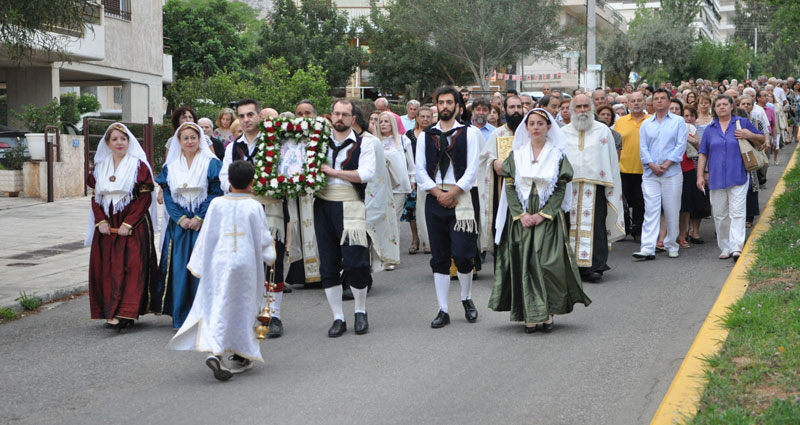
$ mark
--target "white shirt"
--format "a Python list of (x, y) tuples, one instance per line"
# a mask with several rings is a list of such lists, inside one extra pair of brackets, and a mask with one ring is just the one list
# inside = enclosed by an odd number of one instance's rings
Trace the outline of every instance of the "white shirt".
[[(374, 147), (374, 143), (364, 143), (362, 138), (360, 157), (357, 171), (362, 183), (368, 183), (374, 177), (376, 168), (376, 159)], [(348, 152), (356, 145), (352, 144), (338, 152), (337, 158), (335, 160), (335, 169), (339, 170), (343, 169), (341, 165), (348, 157)], [(346, 180), (327, 176), (327, 185), (351, 185), (352, 183)], [(328, 164), (334, 164), (333, 153), (333, 149), (328, 148)], [(356, 140), (356, 133), (352, 130), (345, 140), (349, 139)], [(339, 147), (344, 141), (340, 142), (336, 141), (331, 134), (331, 140)]]
[(757, 104), (754, 104), (751, 112), (751, 116), (762, 124), (763, 133), (768, 136), (769, 136), (771, 130), (769, 120), (764, 108)]
[[(426, 135), (424, 132), (419, 135), (417, 143), (416, 160), (416, 182), (420, 189), (424, 191), (429, 191), (438, 185), (443, 184), (457, 185), (465, 192), (469, 191), (475, 183), (477, 178), (479, 151), (483, 137), (475, 127), (469, 126), (466, 128), (467, 134), (467, 167), (461, 179), (456, 181), (454, 174), (454, 167), (452, 163), (448, 168), (443, 179), (440, 169), (437, 173), (435, 181), (430, 178), (426, 169), (426, 160), (425, 151)], [(464, 125), (456, 121), (453, 128), (463, 127)], [(437, 129), (441, 131), (441, 124), (439, 121), (433, 128)]]
[(773, 90), (773, 94), (776, 100), (777, 101), (781, 103), (781, 105), (784, 105), (787, 101), (787, 96), (784, 90), (780, 87), (775, 87)]
[(230, 193), (230, 183), (228, 179), (228, 169), (232, 162), (233, 146), (234, 148), (235, 143), (242, 142), (248, 143), (248, 150), (248, 154), (252, 155), (257, 146), (257, 142), (260, 138), (261, 134), (259, 132), (254, 139), (253, 143), (249, 143), (243, 134), (233, 143), (228, 144), (225, 150), (222, 167), (219, 176), (221, 189), (226, 193)]

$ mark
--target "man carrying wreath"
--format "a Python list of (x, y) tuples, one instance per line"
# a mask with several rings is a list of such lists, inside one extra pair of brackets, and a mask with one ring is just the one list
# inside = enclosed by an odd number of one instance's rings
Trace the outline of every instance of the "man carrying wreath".
[[(285, 230), (286, 205), (284, 201), (271, 197), (259, 196), (255, 198), (264, 205), (266, 217), (270, 232), (274, 239), (277, 256), (274, 265), (274, 283), (271, 294), (275, 301), (271, 305), (273, 312), (269, 327), (269, 337), (274, 338), (282, 335), (283, 329), (280, 313), (284, 288), (284, 282)], [(259, 115), (260, 107), (257, 101), (250, 99), (244, 99), (237, 103), (236, 112), (244, 133), (237, 140), (226, 147), (220, 177), (221, 187), (226, 194), (230, 192), (230, 183), (228, 179), (229, 166), (236, 160), (244, 160), (255, 165), (259, 148), (258, 143), (261, 137), (259, 130), (260, 119)], [(268, 268), (266, 274), (269, 279), (272, 271)]]
[(354, 105), (350, 100), (340, 99), (333, 104), (332, 111), (333, 130), (328, 147), (328, 163), (319, 168), (327, 177), (327, 185), (315, 195), (314, 208), (314, 226), (320, 262), (320, 274), (328, 302), (335, 319), (328, 333), (328, 337), (339, 337), (347, 330), (343, 312), (342, 297), (343, 289), (340, 283), (340, 273), (344, 270), (353, 293), (355, 302), (354, 332), (359, 335), (368, 332), (368, 322), (366, 308), (367, 289), (372, 279), (370, 269), (366, 220), (365, 193), (366, 185), (376, 173), (376, 156), (373, 143), (362, 143), (362, 139), (352, 130)]

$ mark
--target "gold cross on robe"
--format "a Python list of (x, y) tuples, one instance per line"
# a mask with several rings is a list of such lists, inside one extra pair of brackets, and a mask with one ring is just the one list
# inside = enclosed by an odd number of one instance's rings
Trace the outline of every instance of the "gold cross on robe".
[(235, 222), (233, 232), (227, 233), (226, 233), (222, 236), (232, 236), (234, 239), (234, 252), (237, 252), (238, 245), (237, 244), (237, 237), (240, 236), (245, 236), (245, 233), (241, 232), (237, 232), (237, 225)]

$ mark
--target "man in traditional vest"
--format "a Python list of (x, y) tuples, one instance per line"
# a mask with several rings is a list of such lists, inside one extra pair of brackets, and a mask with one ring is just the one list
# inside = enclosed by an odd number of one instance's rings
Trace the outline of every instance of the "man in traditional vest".
[[(284, 283), (285, 229), (284, 215), (285, 211), (285, 201), (271, 197), (259, 196), (255, 198), (264, 205), (268, 226), (275, 241), (277, 257), (273, 266), (267, 269), (266, 276), (268, 280), (274, 270), (274, 280), (271, 294), (275, 300), (272, 305), (274, 311), (270, 325), (269, 338), (280, 337), (283, 333), (283, 327), (280, 316)], [(260, 138), (259, 126), (260, 121), (259, 114), (260, 108), (258, 102), (252, 99), (244, 99), (237, 104), (236, 112), (243, 130), (242, 136), (226, 147), (220, 177), (221, 187), (226, 194), (230, 191), (230, 183), (228, 179), (228, 169), (231, 163), (237, 160), (245, 160), (253, 164), (258, 151), (258, 142)]]
[(610, 243), (625, 238), (624, 218), (622, 202), (622, 189), (618, 158), (611, 130), (604, 124), (593, 119), (595, 111), (591, 100), (587, 95), (579, 94), (574, 97), (570, 109), (571, 123), (561, 129), (568, 141), (567, 155), (574, 172), (572, 183), (573, 194), (569, 217), (569, 246), (574, 252), (582, 279), (589, 282), (599, 282), (605, 271), (610, 270), (607, 264)]
[(328, 148), (328, 163), (319, 168), (327, 177), (326, 186), (316, 194), (314, 205), (314, 226), (320, 262), (320, 274), (328, 302), (335, 319), (328, 333), (329, 337), (340, 337), (347, 329), (343, 311), (342, 298), (343, 289), (340, 283), (340, 273), (345, 272), (355, 300), (354, 331), (358, 335), (368, 332), (368, 319), (366, 309), (367, 289), (372, 280), (370, 269), (366, 223), (365, 188), (376, 172), (376, 158), (373, 143), (363, 143), (361, 138), (352, 130), (354, 103), (345, 99), (339, 99), (333, 104), (331, 117), (333, 129)]
[(478, 158), (482, 137), (476, 128), (458, 123), (456, 119), (457, 104), (460, 95), (454, 88), (446, 86), (438, 89), (433, 97), (438, 109), (439, 122), (419, 135), (416, 157), (416, 174), (418, 187), (425, 192), (424, 212), (432, 255), (431, 264), (439, 307), (439, 312), (431, 324), (431, 328), (441, 328), (450, 323), (448, 304), (450, 280), (449, 272), (451, 257), (455, 264), (461, 288), (461, 298), (467, 321), (475, 322), (479, 314), (472, 300), (471, 291), (475, 255), (477, 251), (478, 235), (477, 211), (478, 201), (477, 190), (472, 190), (477, 177)]

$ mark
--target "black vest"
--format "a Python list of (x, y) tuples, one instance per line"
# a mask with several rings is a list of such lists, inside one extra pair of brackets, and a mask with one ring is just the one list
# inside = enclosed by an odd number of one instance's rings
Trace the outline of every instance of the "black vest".
[[(357, 170), (359, 165), (359, 159), (361, 151), (362, 138), (356, 134), (356, 140), (348, 151), (347, 153), (347, 157), (341, 164), (342, 170)], [(365, 183), (350, 183), (353, 185), (361, 200), (365, 202), (365, 191), (367, 184)], [(331, 166), (335, 168), (336, 158), (333, 157)], [(331, 138), (330, 143), (333, 144), (334, 142)]]
[(248, 145), (243, 135), (241, 138), (236, 140), (233, 144), (232, 149), (232, 162), (238, 160), (246, 160), (252, 164), (255, 162), (255, 158), (258, 152), (258, 143), (256, 140), (256, 145), (252, 155), (250, 157), (248, 154)]
[[(447, 149), (447, 153), (452, 160), (449, 166), (454, 167), (454, 176), (457, 182), (462, 177), (466, 170), (467, 166), (467, 156), (468, 148), (467, 134), (468, 136), (467, 126), (461, 126), (450, 138), (450, 143)], [(431, 179), (435, 181), (436, 172), (439, 165), (439, 158), (440, 142), (447, 143), (447, 140), (440, 141), (441, 131), (432, 127), (425, 129), (425, 147), (426, 169)], [(439, 170), (444, 181), (447, 170)]]

